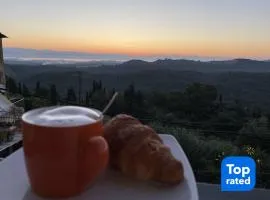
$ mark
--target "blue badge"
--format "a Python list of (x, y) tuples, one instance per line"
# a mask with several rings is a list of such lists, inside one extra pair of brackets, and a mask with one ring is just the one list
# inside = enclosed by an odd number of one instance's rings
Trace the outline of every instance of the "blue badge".
[(253, 189), (255, 187), (256, 183), (256, 164), (254, 160), (250, 157), (243, 157), (234, 156), (230, 157), (227, 157), (222, 160), (221, 167), (221, 190), (224, 191), (249, 191)]

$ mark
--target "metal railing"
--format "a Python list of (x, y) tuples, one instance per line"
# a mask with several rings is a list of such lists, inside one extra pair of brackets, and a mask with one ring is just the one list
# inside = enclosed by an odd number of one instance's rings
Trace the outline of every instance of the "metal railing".
[(18, 107), (17, 104), (23, 102), (25, 98), (21, 98), (15, 97), (17, 98), (9, 99), (11, 102), (11, 104), (8, 110), (0, 110), (0, 161), (2, 160), (9, 155), (22, 146), (21, 137), (20, 133), (17, 132), (20, 128), (20, 121), (21, 117), (24, 112), (24, 108), (22, 107)]

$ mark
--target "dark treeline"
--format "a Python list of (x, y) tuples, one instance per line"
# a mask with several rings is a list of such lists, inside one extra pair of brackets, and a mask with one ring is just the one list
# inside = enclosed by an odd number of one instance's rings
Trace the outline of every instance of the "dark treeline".
[[(150, 125), (160, 133), (164, 133), (173, 134), (177, 139), (185, 151), (190, 160), (198, 181), (205, 181), (215, 183), (219, 183), (220, 171), (220, 164), (222, 157), (230, 155), (248, 155), (253, 157), (257, 163), (258, 175), (257, 186), (270, 188), (270, 129), (269, 118), (270, 114), (263, 112), (260, 108), (247, 106), (236, 99), (233, 103), (224, 103), (223, 97), (214, 86), (200, 83), (194, 83), (187, 86), (183, 92), (143, 92), (137, 89), (135, 85), (131, 83), (124, 91), (120, 93), (107, 114), (111, 116), (121, 113), (127, 113), (139, 118), (142, 122)], [(55, 105), (79, 105), (96, 108), (102, 110), (109, 101), (115, 91), (114, 89), (108, 90), (100, 80), (94, 80), (86, 93), (80, 94), (72, 87), (67, 88), (65, 95), (59, 95), (56, 84), (49, 87), (44, 86), (38, 81), (35, 88), (32, 92), (22, 83), (17, 83), (12, 79), (8, 78), (7, 85), (9, 93), (19, 93), (25, 97), (25, 109), (27, 110), (42, 106)]]

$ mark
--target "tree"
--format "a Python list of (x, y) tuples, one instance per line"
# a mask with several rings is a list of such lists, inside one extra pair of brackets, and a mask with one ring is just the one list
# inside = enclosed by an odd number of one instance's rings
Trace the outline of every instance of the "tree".
[(50, 103), (53, 105), (57, 105), (58, 99), (58, 94), (56, 88), (57, 87), (53, 84), (52, 86), (51, 84), (50, 91)]
[(263, 116), (261, 118), (257, 119), (253, 119), (248, 122), (244, 126), (239, 132), (239, 136), (237, 138), (237, 144), (242, 146), (246, 146), (246, 145), (250, 146), (254, 148), (259, 148), (267, 152), (268, 153), (270, 153), (270, 148), (269, 144), (270, 140), (270, 132), (268, 128), (268, 118)]
[(22, 90), (21, 83), (18, 83), (18, 93), (21, 94), (22, 94)]
[(163, 94), (164, 97), (162, 97), (156, 96), (157, 98), (159, 97), (160, 99), (159, 101), (163, 108), (167, 108), (170, 112), (172, 112), (176, 113), (180, 115), (180, 113), (184, 112), (190, 106), (189, 103), (182, 92), (173, 92), (169, 93), (167, 95)]
[(116, 99), (113, 104), (112, 104), (110, 108), (107, 112), (107, 114), (112, 116), (116, 115), (120, 113), (126, 113), (126, 103), (124, 97), (122, 93), (119, 93)]
[(96, 90), (91, 96), (91, 100), (89, 97), (90, 105), (91, 106), (98, 109), (103, 109), (105, 105), (108, 101), (108, 95), (106, 91), (102, 90)]
[(130, 114), (140, 118), (144, 118), (146, 114), (148, 114), (149, 107), (146, 107), (146, 102), (143, 94), (140, 90), (136, 90), (134, 85), (133, 83), (128, 86), (128, 87), (124, 92), (123, 98), (124, 96), (124, 107), (125, 107), (124, 111)]
[(199, 83), (196, 83), (189, 85), (184, 92), (185, 98), (187, 98), (188, 106), (186, 107), (189, 115), (195, 120), (204, 120), (208, 118), (209, 118), (210, 113), (211, 115), (214, 110), (214, 104), (217, 98), (217, 90), (214, 86), (210, 85), (207, 85)]
[(92, 92), (90, 93), (93, 93), (97, 91), (102, 90), (103, 86), (102, 87), (102, 82), (100, 79), (98, 82), (94, 80), (93, 79), (92, 86)]
[(148, 110), (149, 106), (147, 104), (145, 96), (140, 90), (137, 90), (135, 93), (135, 100), (133, 106), (134, 111), (133, 111), (135, 115), (139, 118), (145, 118), (149, 113), (149, 108)]
[(143, 106), (144, 100), (144, 98), (142, 93), (139, 89), (136, 94), (136, 102), (139, 106)]
[(98, 89), (97, 87), (98, 90), (102, 90), (102, 81), (100, 79), (97, 85), (98, 85)]
[(223, 102), (223, 96), (221, 93), (219, 96), (219, 110), (222, 111), (223, 109), (223, 105), (224, 107)]
[(35, 91), (35, 95), (38, 96), (40, 95), (40, 83), (38, 80), (36, 83)]
[(124, 99), (126, 103), (126, 111), (131, 114), (133, 114), (133, 107), (135, 100), (136, 96), (135, 98), (135, 88), (134, 84), (130, 84), (128, 88), (124, 91)]
[(50, 97), (50, 90), (48, 88), (42, 87), (40, 89), (40, 93), (39, 97), (47, 99), (51, 98)]
[(196, 83), (189, 85), (186, 89), (184, 93), (188, 98), (190, 101), (198, 103), (211, 104), (217, 99), (217, 90), (214, 86), (210, 85), (206, 85), (199, 83)]
[(71, 102), (75, 103), (77, 99), (76, 96), (74, 89), (71, 87), (67, 90), (67, 97), (66, 98), (67, 102)]
[(242, 145), (248, 145), (255, 148), (259, 148), (268, 152), (269, 153), (270, 153), (270, 149), (269, 145), (270, 139), (270, 132), (268, 128), (268, 121), (267, 117), (262, 116), (261, 118), (249, 120), (239, 132), (239, 136), (237, 138), (237, 144)]
[(50, 90), (48, 88), (44, 87), (43, 88), (38, 80), (36, 83), (36, 86), (34, 94), (35, 96), (43, 98), (50, 99)]
[(26, 98), (28, 99), (24, 99), (24, 107), (25, 111), (29, 111), (29, 110), (33, 109), (33, 105), (32, 98)]
[(16, 90), (18, 90), (16, 82), (13, 78), (9, 77), (7, 77), (6, 82), (7, 90), (11, 93), (17, 93), (18, 91)]
[(85, 97), (85, 105), (88, 106), (89, 106), (90, 102), (89, 94), (90, 93), (86, 92)]
[(111, 95), (113, 95), (117, 92), (116, 91), (114, 87), (111, 91)]
[(22, 93), (23, 96), (25, 97), (29, 97), (31, 95), (29, 90), (26, 85), (23, 84)]
[(97, 87), (97, 82), (94, 80), (93, 79), (92, 86), (92, 91), (89, 93), (94, 93), (97, 89), (98, 85)]

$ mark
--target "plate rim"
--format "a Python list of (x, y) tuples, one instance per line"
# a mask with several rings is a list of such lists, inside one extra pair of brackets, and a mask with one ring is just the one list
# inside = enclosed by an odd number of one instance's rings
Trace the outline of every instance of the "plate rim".
[[(195, 183), (195, 187), (192, 189), (195, 189), (196, 192), (195, 193), (197, 194), (192, 194), (192, 199), (193, 200), (199, 200), (199, 196), (197, 184), (196, 179), (194, 174), (193, 169), (187, 156), (181, 145), (173, 135), (169, 134), (157, 134), (161, 137), (162, 141), (164, 137), (165, 140), (165, 138), (169, 140), (172, 140), (180, 151), (182, 152), (184, 156), (183, 155), (185, 162), (188, 166), (187, 165), (189, 173), (193, 174), (191, 178), (194, 183)], [(193, 193), (195, 191), (192, 192)]]

